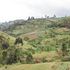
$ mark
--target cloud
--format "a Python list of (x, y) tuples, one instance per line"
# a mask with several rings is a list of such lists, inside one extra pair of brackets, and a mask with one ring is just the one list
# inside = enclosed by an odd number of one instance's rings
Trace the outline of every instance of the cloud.
[(45, 14), (51, 16), (53, 16), (55, 13), (57, 16), (61, 16), (70, 15), (70, 0), (0, 0), (0, 21), (5, 21), (17, 19), (25, 19), (29, 16), (40, 17), (44, 16)]

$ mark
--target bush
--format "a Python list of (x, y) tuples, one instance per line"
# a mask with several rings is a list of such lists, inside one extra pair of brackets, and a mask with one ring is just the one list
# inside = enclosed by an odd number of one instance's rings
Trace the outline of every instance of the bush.
[(62, 48), (61, 49), (63, 54), (61, 55), (65, 56), (67, 53), (67, 47), (65, 43), (62, 43)]
[(26, 62), (29, 63), (33, 63), (33, 57), (31, 53), (28, 53), (26, 58)]
[(70, 56), (64, 56), (64, 58), (63, 56), (61, 60), (64, 61), (70, 61)]
[(17, 58), (14, 47), (13, 49), (8, 49), (7, 53), (6, 64), (10, 64), (18, 62), (17, 61)]
[(15, 44), (15, 45), (21, 43), (23, 46), (23, 42), (22, 38), (18, 37), (17, 39), (16, 37)]
[(24, 37), (24, 40), (27, 41), (30, 39), (28, 37)]
[(2, 44), (2, 48), (5, 49), (6, 49), (10, 46), (9, 45), (7, 42), (3, 42)]

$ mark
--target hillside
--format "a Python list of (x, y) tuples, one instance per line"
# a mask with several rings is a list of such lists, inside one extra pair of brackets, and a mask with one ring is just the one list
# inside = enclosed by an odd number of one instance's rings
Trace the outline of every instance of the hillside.
[[(24, 20), (26, 21), (22, 20), (18, 20), (12, 21), (13, 22), (9, 23), (9, 26), (7, 23), (8, 27), (3, 27), (6, 28), (2, 30), (6, 32), (7, 32), (7, 33), (12, 35), (15, 36), (19, 36), (19, 35), (28, 33), (36, 31), (43, 31), (47, 29), (51, 24), (53, 24), (59, 20), (56, 19), (35, 19), (31, 20)], [(11, 24), (11, 25), (10, 26), (10, 24)]]
[(13, 44), (15, 40), (15, 38), (11, 36), (4, 32), (0, 31), (0, 45), (2, 41), (4, 42), (5, 41), (9, 43), (9, 45), (13, 45)]
[[(69, 63), (70, 59), (70, 17), (65, 17), (61, 18), (48, 18), (50, 19), (42, 18), (37, 19), (23, 20), (16, 20), (1, 24), (0, 29), (0, 66), (1, 66), (0, 70), (7, 68), (9, 69), (7, 70), (28, 70), (28, 66), (29, 68), (29, 70), (49, 70), (47, 69), (52, 70), (64, 70), (70, 69), (70, 61)], [(4, 66), (7, 65), (7, 67)], [(64, 68), (65, 66), (65, 69)]]

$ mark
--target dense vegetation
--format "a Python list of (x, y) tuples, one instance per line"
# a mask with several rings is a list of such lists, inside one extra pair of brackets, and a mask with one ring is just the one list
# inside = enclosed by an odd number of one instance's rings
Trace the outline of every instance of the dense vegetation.
[(56, 18), (51, 18), (45, 19), (47, 18), (34, 19), (34, 17), (30, 18), (32, 19), (28, 18), (28, 20), (23, 20), (11, 21), (14, 23), (3, 28), (5, 29), (3, 29), (1, 24), (0, 30), (1, 28), (0, 35), (0, 63), (1, 65), (12, 64), (18, 63), (25, 64), (34, 64), (38, 63), (53, 62), (57, 62), (70, 61), (70, 17)]

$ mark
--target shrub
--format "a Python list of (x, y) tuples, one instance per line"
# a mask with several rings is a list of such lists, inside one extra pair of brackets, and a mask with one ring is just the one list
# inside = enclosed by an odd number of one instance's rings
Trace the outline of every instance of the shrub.
[(6, 64), (10, 64), (18, 62), (17, 61), (17, 58), (14, 47), (13, 49), (8, 49), (6, 61)]
[(26, 62), (29, 63), (33, 63), (33, 57), (31, 53), (28, 53), (26, 58)]
[(63, 56), (61, 60), (64, 61), (70, 61), (70, 56), (64, 56), (64, 58)]
[(28, 37), (24, 37), (24, 40), (27, 41), (30, 39)]
[(23, 42), (22, 38), (18, 37), (17, 39), (16, 37), (15, 44), (15, 45), (21, 43), (23, 46)]
[(67, 48), (65, 43), (62, 43), (62, 48), (61, 49), (63, 54), (61, 55), (65, 56), (67, 53)]
[(5, 49), (6, 49), (10, 46), (9, 45), (7, 42), (3, 42), (2, 44), (2, 48)]

